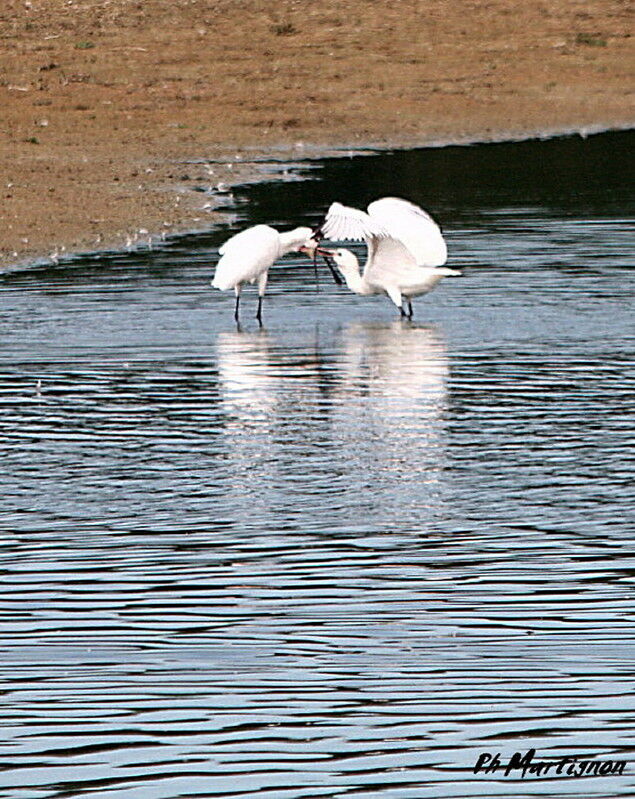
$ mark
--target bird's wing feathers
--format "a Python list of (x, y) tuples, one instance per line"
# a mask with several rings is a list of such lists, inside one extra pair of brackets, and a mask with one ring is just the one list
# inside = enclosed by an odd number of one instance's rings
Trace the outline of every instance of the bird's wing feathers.
[(447, 248), (440, 229), (429, 214), (416, 205), (400, 198), (386, 197), (371, 203), (368, 207), (368, 213), (370, 218), (384, 229), (393, 237), (400, 240), (413, 255), (418, 266), (441, 266), (447, 261)]
[(399, 285), (411, 279), (413, 271), (417, 266), (414, 256), (402, 242), (392, 237), (374, 240), (372, 250), (369, 246), (369, 256), (364, 271), (364, 278), (370, 283), (381, 285), (388, 283)]
[(382, 238), (387, 236), (388, 232), (376, 221), (363, 211), (345, 206), (335, 201), (329, 208), (321, 228), (322, 233), (326, 238), (336, 241), (352, 240), (356, 241), (363, 240), (368, 241), (373, 238)]
[(409, 201), (400, 198), (392, 197), (384, 197), (369, 204), (368, 209), (369, 215), (375, 218), (389, 219), (393, 217), (410, 215), (411, 217), (429, 221), (436, 225), (432, 217), (424, 209)]

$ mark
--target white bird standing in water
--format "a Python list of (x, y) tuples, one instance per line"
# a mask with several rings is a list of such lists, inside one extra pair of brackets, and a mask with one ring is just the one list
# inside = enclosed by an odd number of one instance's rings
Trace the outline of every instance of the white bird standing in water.
[(316, 242), (311, 238), (312, 230), (307, 227), (299, 227), (287, 232), (280, 233), (272, 227), (265, 225), (257, 225), (238, 233), (226, 241), (219, 249), (221, 256), (216, 268), (212, 286), (221, 290), (234, 289), (236, 297), (234, 317), (237, 324), (239, 320), (239, 303), (242, 284), (246, 282), (253, 283), (257, 281), (259, 298), (256, 317), (262, 327), (262, 303), (265, 292), (269, 270), (277, 259), (288, 253), (301, 252), (312, 256), (316, 249)]
[[(331, 204), (320, 230), (321, 235), (332, 240), (364, 240), (367, 246), (368, 256), (361, 275), (357, 257), (348, 249), (329, 250), (319, 247), (317, 252), (331, 258), (338, 267), (351, 291), (361, 295), (385, 293), (399, 309), (402, 317), (412, 318), (411, 298), (431, 291), (444, 276), (461, 275), (459, 271), (443, 267), (447, 259), (447, 247), (438, 225), (423, 209), (403, 199), (386, 197), (368, 205), (368, 213), (336, 203)], [(407, 303), (407, 312), (403, 309), (404, 298)]]

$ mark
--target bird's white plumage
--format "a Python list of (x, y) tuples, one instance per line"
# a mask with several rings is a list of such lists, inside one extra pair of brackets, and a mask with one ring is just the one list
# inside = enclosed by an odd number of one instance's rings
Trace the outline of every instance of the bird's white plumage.
[(364, 240), (369, 253), (361, 276), (356, 258), (349, 251), (339, 250), (332, 254), (350, 289), (361, 294), (386, 293), (397, 306), (401, 308), (403, 297), (409, 298), (430, 291), (444, 276), (460, 273), (441, 267), (447, 259), (447, 248), (439, 227), (425, 210), (401, 198), (385, 197), (368, 205), (368, 213), (336, 203), (331, 204), (321, 228), (323, 234), (333, 240)]
[(341, 241), (348, 240), (366, 241), (372, 238), (386, 238), (389, 234), (378, 222), (362, 211), (334, 202), (329, 208), (321, 228), (323, 235), (331, 240)]
[(382, 283), (389, 280), (398, 284), (408, 279), (412, 272), (418, 268), (417, 262), (411, 252), (398, 240), (394, 238), (386, 238), (371, 242), (370, 256), (366, 262), (363, 274), (365, 279), (371, 283)]
[(238, 233), (226, 241), (219, 249), (221, 256), (216, 268), (212, 286), (221, 290), (234, 289), (236, 296), (236, 303), (234, 317), (238, 324), (238, 308), (242, 284), (246, 282), (258, 282), (259, 303), (256, 317), (262, 325), (261, 313), (262, 303), (267, 283), (269, 269), (278, 258), (288, 253), (315, 249), (315, 243), (312, 239), (312, 230), (307, 227), (299, 227), (287, 232), (279, 233), (275, 228), (265, 225), (257, 225)]
[[(388, 197), (372, 202), (368, 207), (368, 213), (335, 202), (331, 204), (321, 228), (324, 235), (332, 240), (365, 241), (369, 247), (369, 255), (374, 255), (382, 240), (391, 239), (401, 243), (409, 252), (418, 266), (441, 266), (447, 261), (447, 248), (440, 229), (429, 214), (411, 202), (399, 198)], [(401, 250), (392, 249), (394, 256), (401, 255)]]
[(447, 261), (447, 247), (439, 227), (428, 213), (411, 202), (399, 198), (387, 197), (371, 203), (368, 207), (368, 215), (379, 225), (388, 232), (390, 236), (402, 242), (413, 255), (418, 266), (442, 266)]
[(277, 240), (278, 233), (275, 229), (267, 225), (257, 225), (241, 231), (231, 237), (219, 247), (219, 254), (224, 255), (228, 253), (232, 250), (238, 250), (251, 245), (257, 245), (264, 240)]
[(278, 256), (279, 252), (279, 233), (273, 228), (266, 225), (258, 225), (240, 232), (229, 239), (219, 248), (219, 252), (222, 256), (217, 265), (212, 285), (216, 288), (223, 290), (234, 288), (237, 284), (255, 281), (263, 271), (268, 270)]

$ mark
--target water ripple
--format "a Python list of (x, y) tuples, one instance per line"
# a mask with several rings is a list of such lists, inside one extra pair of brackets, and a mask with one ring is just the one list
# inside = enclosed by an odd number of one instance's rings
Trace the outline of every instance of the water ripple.
[[(633, 503), (635, 382), (632, 311), (624, 289), (625, 270), (634, 267), (628, 220), (604, 214), (586, 216), (530, 205), (477, 210), (447, 233), (453, 258), (467, 273), (416, 302), (416, 324), (398, 322), (385, 298), (355, 298), (322, 279), (317, 293), (310, 268), (291, 258), (271, 276), (263, 331), (252, 322), (253, 294), (244, 295), (245, 331), (234, 330), (231, 297), (209, 290), (210, 250), (201, 243), (3, 276), (0, 364), (0, 452), (3, 464), (0, 551), (1, 795), (13, 799), (172, 799), (178, 797), (381, 797), (387, 799), (487, 796), (628, 796), (633, 794), (634, 565), (628, 509)], [(479, 752), (524, 752), (533, 747), (544, 757), (577, 756), (628, 760), (622, 777), (525, 779), (472, 773)]]

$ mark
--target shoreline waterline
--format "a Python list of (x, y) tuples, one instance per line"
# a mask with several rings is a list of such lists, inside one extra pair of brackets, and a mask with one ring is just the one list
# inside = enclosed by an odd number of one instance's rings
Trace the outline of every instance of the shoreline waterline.
[[(175, 210), (175, 218), (159, 228), (143, 227), (143, 221), (129, 227), (141, 229), (143, 237), (125, 244), (120, 233), (115, 232), (116, 222), (112, 225), (113, 233), (104, 235), (101, 248), (89, 249), (61, 236), (51, 236), (51, 247), (30, 251), (28, 246), (9, 254), (0, 253), (0, 275), (72, 262), (88, 258), (111, 257), (139, 250), (160, 249), (193, 236), (209, 233), (231, 223), (236, 214), (236, 205), (232, 193), (240, 188), (260, 183), (273, 183), (308, 179), (298, 173), (325, 159), (349, 158), (417, 150), (508, 144), (566, 139), (576, 137), (587, 138), (609, 133), (627, 132), (635, 128), (634, 121), (621, 124), (576, 126), (520, 132), (509, 131), (479, 136), (441, 138), (424, 143), (410, 142), (387, 143), (382, 142), (330, 145), (300, 142), (301, 146), (279, 146), (266, 149), (242, 147), (240, 160), (233, 162), (221, 153), (231, 148), (224, 147), (215, 157), (186, 158), (166, 161), (165, 166), (172, 169), (206, 167), (214, 164), (225, 168), (222, 192), (207, 191), (185, 184), (177, 178), (168, 186), (152, 180), (152, 170), (145, 176), (146, 190), (172, 193), (185, 203)], [(209, 225), (198, 225), (204, 218), (195, 214), (203, 209), (192, 205), (207, 200)]]

